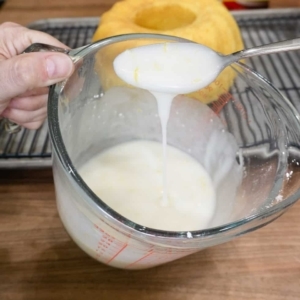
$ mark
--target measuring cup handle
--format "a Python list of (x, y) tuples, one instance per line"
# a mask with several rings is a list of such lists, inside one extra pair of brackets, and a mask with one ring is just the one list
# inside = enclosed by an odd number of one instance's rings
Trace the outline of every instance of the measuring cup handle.
[[(59, 52), (63, 53), (68, 54), (70, 50), (61, 48), (46, 44), (38, 43), (34, 43), (24, 50), (21, 54), (35, 52)], [(7, 133), (12, 134), (18, 133), (21, 129), (21, 126), (9, 120), (9, 119), (4, 118), (3, 117), (2, 122), (4, 126), (4, 129)]]

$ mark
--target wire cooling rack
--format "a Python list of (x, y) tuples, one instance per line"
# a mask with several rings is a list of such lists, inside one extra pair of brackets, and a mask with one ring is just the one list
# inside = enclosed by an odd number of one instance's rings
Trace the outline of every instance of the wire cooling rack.
[[(294, 38), (300, 36), (300, 10), (265, 10), (242, 13), (235, 13), (234, 15), (240, 27), (245, 46), (247, 48), (286, 39)], [(48, 134), (47, 122), (38, 130), (30, 130), (22, 129), (17, 135), (7, 135), (1, 127), (0, 129), (0, 168), (39, 167), (51, 166), (51, 147)], [(300, 112), (300, 74), (299, 70), (300, 62), (300, 51), (276, 54), (251, 59), (246, 63), (263, 75), (282, 91), (285, 96), (289, 99)], [(55, 37), (70, 47), (75, 48), (82, 46), (91, 42), (91, 39), (99, 21), (98, 18), (79, 18), (74, 19), (53, 19), (43, 20), (33, 23), (28, 27), (45, 32)]]

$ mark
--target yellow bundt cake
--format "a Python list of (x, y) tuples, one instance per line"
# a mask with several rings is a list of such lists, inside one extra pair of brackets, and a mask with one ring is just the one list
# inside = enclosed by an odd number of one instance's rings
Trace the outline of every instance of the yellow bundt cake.
[[(155, 33), (175, 36), (191, 40), (207, 46), (223, 54), (228, 54), (243, 49), (243, 44), (239, 29), (234, 19), (224, 5), (217, 0), (125, 0), (116, 3), (110, 10), (103, 14), (99, 25), (93, 37), (93, 41), (116, 35), (132, 33)], [(220, 95), (228, 90), (232, 83), (236, 73), (229, 67), (221, 73), (217, 79), (217, 84), (213, 83), (204, 90), (192, 94), (192, 96), (205, 103), (217, 100)], [(122, 81), (118, 79), (112, 68), (112, 61), (118, 53), (125, 50), (124, 46), (101, 53), (107, 57), (101, 59), (100, 68), (111, 68), (111, 70), (105, 70), (105, 75), (101, 78), (104, 89), (117, 85), (125, 85)], [(140, 44), (136, 43), (129, 46), (134, 47)]]

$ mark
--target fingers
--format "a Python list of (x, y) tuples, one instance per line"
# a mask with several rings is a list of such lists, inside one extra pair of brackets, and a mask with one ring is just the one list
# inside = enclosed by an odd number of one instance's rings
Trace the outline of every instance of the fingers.
[[(33, 126), (39, 126), (43, 123), (46, 118), (47, 114), (47, 108), (46, 106), (34, 111), (26, 111), (19, 109), (12, 108), (8, 108), (2, 113), (2, 117), (7, 118), (13, 122), (18, 124), (24, 127), (29, 128), (28, 126), (30, 124)], [(33, 127), (35, 128), (30, 128), (31, 129), (35, 129), (38, 127)]]
[(46, 106), (47, 102), (48, 86), (61, 81), (70, 76), (74, 70), (74, 64), (68, 56), (62, 53), (48, 52), (31, 53), (19, 55), (29, 46), (34, 43), (43, 43), (63, 48), (67, 48), (66, 46), (53, 37), (45, 33), (28, 29), (18, 24), (6, 22), (0, 25), (0, 115), (10, 120), (27, 128), (34, 129), (38, 128), (43, 122), (46, 117)]
[(13, 99), (8, 106), (8, 108), (12, 109), (16, 109), (26, 111), (35, 111), (47, 106), (48, 94), (43, 94), (43, 95), (27, 97), (17, 98)]
[(66, 45), (62, 43), (55, 38), (50, 35), (39, 31), (31, 30), (27, 29), (27, 30), (24, 36), (24, 42), (29, 44), (30, 45), (34, 43), (42, 43), (55, 46), (58, 47), (60, 47), (64, 49), (70, 49)]
[(20, 124), (21, 126), (28, 129), (32, 129), (34, 130), (39, 128), (43, 124), (44, 120), (40, 120), (40, 121), (31, 122), (22, 124)]
[(11, 101), (8, 108), (3, 112), (1, 116), (10, 119), (11, 121), (20, 125), (23, 127), (30, 129), (36, 129), (40, 127), (43, 123), (46, 118), (47, 114), (47, 100), (48, 94), (43, 94), (45, 95), (31, 96), (33, 97), (16, 98)]
[(63, 48), (68, 48), (68, 47), (53, 37), (45, 33), (39, 31), (31, 30), (20, 25), (10, 22), (6, 22), (0, 25), (0, 49), (1, 47), (0, 56), (0, 61), (3, 57), (6, 59), (17, 55), (21, 53), (29, 46), (34, 43), (43, 43)]
[(32, 96), (43, 95), (48, 94), (49, 90), (49, 88), (47, 87), (41, 87), (39, 88), (35, 88), (31, 90), (26, 92), (19, 96), (20, 98)]
[(51, 53), (46, 52), (42, 53), (33, 53), (23, 54), (1, 62), (0, 65), (0, 103), (32, 90), (35, 88), (44, 87), (48, 86), (63, 80), (71, 75), (74, 69), (74, 65), (70, 58), (66, 55), (61, 53)]

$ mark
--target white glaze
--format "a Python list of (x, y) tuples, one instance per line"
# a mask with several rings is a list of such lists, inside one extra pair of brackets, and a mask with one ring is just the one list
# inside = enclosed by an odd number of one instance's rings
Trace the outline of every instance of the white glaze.
[(162, 179), (163, 167), (162, 160), (161, 143), (146, 141), (136, 141), (122, 144), (108, 149), (86, 163), (79, 171), (80, 175), (99, 198), (106, 203), (113, 209), (130, 220), (138, 224), (152, 228), (175, 231), (180, 230), (197, 230), (207, 227), (213, 215), (215, 207), (215, 193), (212, 181), (205, 169), (192, 157), (173, 147), (167, 146), (168, 152), (167, 167), (168, 189), (168, 204), (162, 207), (161, 198), (163, 188)]

